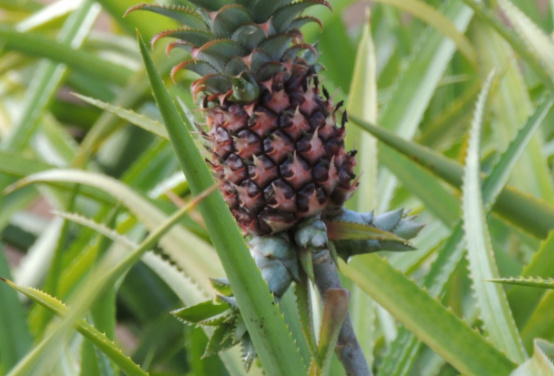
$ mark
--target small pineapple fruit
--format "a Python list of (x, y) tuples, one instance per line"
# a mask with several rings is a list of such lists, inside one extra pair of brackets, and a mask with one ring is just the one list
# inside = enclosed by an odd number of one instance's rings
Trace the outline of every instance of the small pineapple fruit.
[(346, 153), (344, 145), (346, 113), (337, 114), (342, 104), (334, 105), (326, 90), (319, 85), (318, 74), (322, 67), (317, 62), (318, 54), (315, 46), (304, 43), (299, 28), (309, 22), (321, 23), (316, 18), (300, 15), (304, 10), (313, 5), (331, 6), (327, 1), (319, 0), (214, 0), (189, 0), (197, 9), (180, 6), (167, 7), (141, 3), (129, 10), (148, 10), (171, 17), (184, 24), (182, 28), (162, 32), (153, 39), (153, 44), (163, 36), (177, 39), (167, 47), (168, 53), (174, 48), (182, 48), (191, 52), (192, 58), (174, 67), (173, 74), (184, 68), (203, 76), (192, 84), (193, 95), (202, 95), (201, 106), (205, 115), (207, 128), (203, 135), (209, 142), (212, 159), (209, 163), (221, 186), (222, 193), (240, 227), (247, 233), (256, 236), (272, 234), (287, 230), (304, 218), (320, 214), (336, 213), (353, 193), (357, 184), (354, 180), (355, 152)]

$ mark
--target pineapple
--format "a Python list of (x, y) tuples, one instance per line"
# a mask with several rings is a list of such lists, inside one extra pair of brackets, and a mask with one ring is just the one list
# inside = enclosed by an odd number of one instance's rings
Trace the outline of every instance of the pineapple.
[(286, 231), (304, 218), (337, 214), (345, 201), (352, 195), (357, 185), (353, 171), (356, 162), (355, 151), (346, 152), (344, 147), (346, 112), (339, 112), (343, 103), (334, 104), (327, 91), (319, 84), (318, 73), (323, 67), (317, 62), (317, 46), (304, 43), (300, 29), (304, 24), (311, 22), (321, 23), (316, 18), (300, 15), (305, 9), (314, 5), (331, 6), (325, 0), (274, 0), (270, 1), (254, 0), (189, 0), (197, 9), (180, 6), (137, 5), (128, 11), (147, 10), (171, 17), (184, 24), (182, 28), (164, 31), (154, 37), (152, 44), (165, 37), (176, 38), (167, 48), (168, 53), (175, 48), (183, 48), (190, 52), (192, 59), (181, 63), (173, 69), (172, 75), (184, 68), (203, 76), (192, 84), (192, 92), (199, 102), (206, 119), (205, 127), (202, 131), (212, 155), (210, 166), (220, 184), (220, 189), (237, 222), (246, 234), (262, 236)]
[[(358, 186), (353, 169), (356, 163), (355, 151), (346, 152), (344, 147), (346, 112), (341, 110), (342, 102), (335, 105), (317, 77), (322, 68), (318, 61), (317, 46), (304, 43), (300, 27), (309, 22), (321, 23), (318, 19), (300, 14), (313, 5), (331, 6), (325, 0), (189, 0), (196, 8), (140, 4), (127, 11), (146, 10), (171, 17), (184, 24), (182, 28), (164, 31), (154, 37), (152, 44), (165, 37), (176, 38), (166, 49), (169, 54), (175, 47), (187, 50), (193, 58), (176, 65), (171, 76), (184, 68), (202, 76), (192, 84), (192, 92), (205, 116), (205, 125), (199, 127), (212, 157), (208, 162), (220, 186), (221, 192), (237, 222), (246, 235), (252, 235), (249, 243), (250, 251), (269, 289), (278, 301), (294, 281), (301, 292), (307, 289), (307, 277), (316, 285), (323, 301), (330, 290), (342, 289), (335, 263), (337, 256), (347, 260), (356, 255), (386, 249), (401, 251), (413, 249), (407, 240), (416, 236), (421, 227), (402, 209), (376, 216), (371, 213), (355, 213), (342, 207)], [(243, 346), (245, 365), (249, 367), (256, 353), (228, 283), (220, 280), (213, 285), (221, 293), (216, 302), (205, 302), (202, 306), (213, 306), (216, 315), (225, 310), (226, 319), (218, 322), (206, 354), (221, 351), (240, 342)], [(367, 375), (371, 373), (347, 315), (340, 332), (336, 352), (348, 374)], [(176, 316), (188, 323), (199, 324), (189, 317), (196, 307), (176, 312)], [(308, 300), (297, 303), (309, 305)], [(338, 251), (332, 244), (340, 244)], [(210, 323), (210, 316), (202, 319)]]

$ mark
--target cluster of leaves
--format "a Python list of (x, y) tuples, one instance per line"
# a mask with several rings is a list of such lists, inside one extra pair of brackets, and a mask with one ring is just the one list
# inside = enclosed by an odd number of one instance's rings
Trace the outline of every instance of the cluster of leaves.
[[(0, 251), (0, 276), (15, 282), (0, 285), (0, 373), (13, 376), (33, 374), (130, 375), (245, 375), (238, 348), (202, 360), (209, 334), (215, 351), (242, 339), (249, 360), (253, 343), (261, 364), (253, 364), (249, 374), (288, 375), (307, 375), (313, 352), (328, 360), (329, 349), (315, 344), (303, 332), (302, 314), (298, 316), (294, 293), (286, 293), (276, 306), (221, 197), (208, 191), (213, 184), (194, 135), (193, 99), (188, 86), (196, 77), (183, 73), (181, 85), (163, 84), (173, 66), (186, 58), (186, 52), (174, 51), (169, 58), (158, 47), (151, 53), (143, 42), (133, 39), (137, 28), (145, 39), (170, 26), (167, 19), (144, 13), (121, 17), (136, 0), (60, 0), (47, 6), (32, 0), (0, 0), (0, 206), (1, 246), (23, 254), (23, 261), (14, 267)], [(351, 118), (347, 142), (360, 150), (361, 189), (349, 204), (351, 210), (382, 212), (408, 206), (427, 224), (411, 253), (355, 256), (349, 264), (338, 262), (352, 295), (349, 309), (364, 352), (377, 375), (553, 375), (554, 305), (554, 223), (554, 185), (551, 174), (554, 151), (554, 43), (548, 34), (554, 25), (553, 5), (527, 0), (427, 0), (377, 0), (372, 8), (371, 23), (362, 22), (363, 28), (347, 29), (344, 17), (354, 18), (365, 3), (343, 0), (332, 2), (335, 12), (313, 8), (325, 26), (321, 35), (316, 25), (305, 26), (306, 42), (318, 40), (327, 77), (325, 85), (347, 101)], [(226, 331), (214, 337), (212, 331), (183, 326), (168, 312), (216, 299), (210, 278), (228, 278), (235, 294), (222, 293)], [(118, 348), (116, 327), (130, 331), (135, 340), (128, 359)], [(103, 8), (116, 31), (108, 33), (93, 28)], [(46, 221), (31, 204), (40, 201), (60, 212)], [(185, 308), (181, 318), (198, 325), (215, 316), (195, 317)], [(339, 363), (334, 359), (320, 373), (343, 374)], [(314, 303), (315, 322), (322, 315)], [(187, 1), (164, 2), (187, 5)]]

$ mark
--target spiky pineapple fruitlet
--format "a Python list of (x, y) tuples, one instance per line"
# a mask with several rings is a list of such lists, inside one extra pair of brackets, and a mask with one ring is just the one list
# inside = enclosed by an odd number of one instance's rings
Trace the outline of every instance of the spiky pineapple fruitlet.
[(246, 233), (257, 236), (276, 233), (289, 229), (302, 219), (322, 213), (329, 214), (337, 212), (352, 194), (357, 184), (354, 180), (355, 152), (346, 153), (344, 147), (346, 113), (338, 114), (342, 103), (335, 106), (326, 90), (319, 85), (318, 74), (322, 67), (317, 62), (318, 53), (315, 46), (304, 43), (299, 28), (309, 22), (321, 23), (316, 18), (299, 15), (307, 8), (313, 5), (331, 6), (324, 0), (293, 1), (289, 0), (189, 0), (196, 6), (195, 10), (182, 6), (167, 7), (148, 4), (137, 5), (128, 11), (147, 10), (171, 17), (185, 25), (181, 28), (162, 32), (154, 37), (153, 43), (164, 37), (177, 38), (167, 49), (168, 53), (174, 48), (185, 48), (193, 57), (173, 68), (173, 74), (182, 69), (193, 71), (203, 76), (192, 84), (193, 96), (203, 95), (201, 106), (205, 114), (208, 130), (203, 134), (209, 142), (213, 159), (209, 162), (221, 186), (222, 193), (239, 225)]

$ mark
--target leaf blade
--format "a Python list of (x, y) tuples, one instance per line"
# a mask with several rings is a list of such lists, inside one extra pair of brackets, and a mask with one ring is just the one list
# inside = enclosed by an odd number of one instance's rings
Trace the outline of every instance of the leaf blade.
[[(284, 376), (301, 372), (304, 368), (302, 361), (282, 318), (279, 314), (267, 287), (248, 252), (247, 248), (220, 194), (207, 198), (199, 207), (231, 284), (252, 339), (256, 347), (257, 352), (266, 372)], [(193, 193), (201, 191), (213, 183), (213, 179), (167, 92), (165, 87), (155, 68), (144, 41), (139, 36), (139, 44), (154, 95), (182, 168), (188, 180)], [(287, 362), (279, 361), (288, 358)], [(232, 252), (227, 250), (233, 248)]]
[(491, 282), (503, 284), (514, 285), (526, 287), (533, 287), (545, 289), (554, 289), (554, 279), (551, 278), (547, 279), (543, 279), (539, 277), (519, 277), (513, 278), (503, 278), (486, 280), (487, 282)]
[(466, 166), (463, 193), (463, 215), (467, 246), (467, 254), (473, 286), (483, 321), (492, 341), (496, 347), (507, 353), (511, 360), (521, 364), (525, 360), (525, 356), (521, 340), (511, 313), (504, 290), (501, 286), (486, 284), (482, 280), (499, 278), (498, 268), (493, 253), (490, 235), (486, 221), (485, 209), (481, 192), (480, 169), (480, 158), (479, 153), (482, 128), (485, 120), (488, 101), (494, 76), (492, 72), (484, 85), (477, 103), (471, 130)]
[[(104, 335), (84, 320), (80, 320), (75, 323), (76, 329), (86, 338), (97, 347), (113, 361), (119, 367), (130, 376), (147, 376), (149, 375), (145, 372), (128, 357), (123, 354), (120, 349)], [(38, 290), (16, 285), (10, 281), (4, 280), (9, 286), (30, 298), (57, 315), (62, 318), (67, 317), (69, 310), (63, 303), (48, 295)]]
[(477, 66), (477, 53), (475, 49), (468, 38), (464, 36), (448, 18), (431, 6), (419, 0), (375, 0), (378, 2), (389, 4), (409, 13), (423, 21), (451, 39), (456, 45), (458, 49), (468, 60), (472, 65)]
[(482, 337), (445, 308), (437, 301), (398, 271), (391, 267), (389, 263), (377, 255), (364, 255), (359, 257), (357, 262), (348, 265), (341, 262), (340, 268), (344, 275), (352, 280), (386, 309), (408, 329), (465, 375), (476, 376), (492, 374), (506, 376), (515, 368), (514, 364)]

